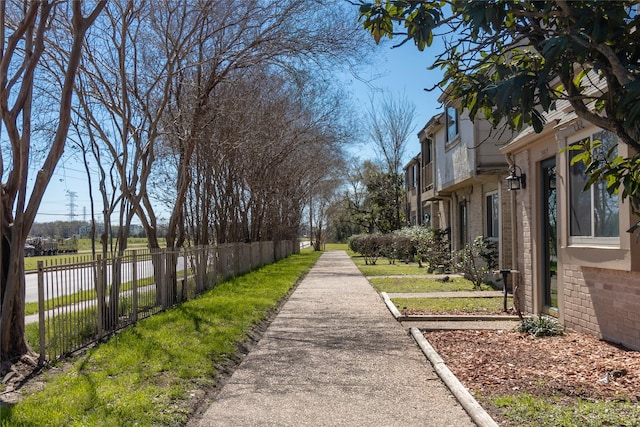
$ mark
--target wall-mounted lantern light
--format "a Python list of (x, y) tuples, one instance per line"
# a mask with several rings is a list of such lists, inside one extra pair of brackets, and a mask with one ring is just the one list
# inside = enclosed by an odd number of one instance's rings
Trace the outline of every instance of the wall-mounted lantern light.
[[(510, 191), (515, 190), (526, 189), (526, 174), (522, 172), (522, 169), (518, 166), (514, 164), (510, 168), (510, 175), (506, 178), (507, 182), (507, 189)], [(520, 172), (519, 176), (516, 171), (516, 167)]]

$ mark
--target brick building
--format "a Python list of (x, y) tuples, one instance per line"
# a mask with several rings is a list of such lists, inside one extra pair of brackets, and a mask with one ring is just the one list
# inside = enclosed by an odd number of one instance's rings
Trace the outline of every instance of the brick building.
[[(474, 124), (443, 97), (444, 113), (432, 117), (419, 133), (420, 153), (407, 164), (407, 216), (412, 224), (420, 224), (449, 231), (452, 252), (458, 250), (477, 236), (493, 237), (499, 242), (500, 268), (519, 271), (511, 277), (520, 284), (522, 309), (529, 314), (546, 314), (554, 317), (568, 329), (592, 334), (640, 351), (640, 239), (626, 231), (637, 221), (629, 204), (609, 195), (604, 184), (597, 184), (583, 192), (586, 181), (584, 165), (570, 163), (574, 152), (562, 149), (587, 138), (601, 140), (606, 148), (617, 145), (618, 155), (629, 156), (627, 145), (618, 144), (616, 136), (577, 117), (566, 104), (559, 102), (557, 109), (548, 115), (543, 131), (536, 134), (530, 127), (515, 135), (501, 133), (495, 138), (488, 123), (477, 118)], [(509, 183), (521, 187), (512, 191), (507, 190)]]
[(636, 220), (628, 203), (621, 202), (618, 197), (609, 195), (603, 182), (595, 184), (585, 191), (585, 166), (581, 163), (571, 164), (571, 158), (576, 152), (562, 149), (587, 138), (601, 140), (605, 148), (617, 146), (618, 155), (628, 156), (627, 145), (619, 144), (615, 135), (596, 127), (575, 115), (567, 106), (560, 104), (556, 111), (548, 115), (547, 124), (542, 132), (537, 134), (527, 128), (502, 149), (511, 164), (517, 165), (517, 173), (526, 173), (526, 188), (513, 192), (516, 196), (515, 214), (519, 219), (515, 233), (517, 243), (514, 257), (522, 275), (525, 309), (531, 313), (544, 313), (555, 317), (568, 329), (594, 334), (609, 341), (619, 343), (640, 351), (640, 240), (626, 231)]

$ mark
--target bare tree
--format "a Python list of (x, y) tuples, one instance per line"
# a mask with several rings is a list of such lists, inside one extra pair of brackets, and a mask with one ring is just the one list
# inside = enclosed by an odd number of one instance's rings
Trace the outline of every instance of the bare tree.
[(207, 121), (202, 118), (212, 116), (207, 114), (217, 87), (238, 72), (255, 67), (266, 69), (274, 67), (289, 72), (305, 68), (320, 68), (328, 64), (352, 59), (365, 44), (359, 44), (357, 31), (334, 2), (299, 0), (257, 2), (245, 0), (239, 0), (232, 2), (212, 5), (210, 14), (201, 28), (201, 47), (193, 62), (196, 66), (185, 71), (175, 83), (174, 89), (175, 99), (169, 111), (168, 123), (173, 124), (172, 150), (177, 156), (175, 203), (170, 220), (167, 241), (168, 246), (179, 245), (184, 237), (177, 234), (184, 212), (184, 205), (191, 178), (189, 173), (197, 143), (207, 139)]
[(368, 116), (368, 122), (370, 137), (378, 155), (386, 167), (386, 173), (391, 177), (394, 184), (395, 223), (391, 229), (401, 229), (402, 195), (402, 164), (408, 140), (414, 129), (415, 106), (405, 98), (396, 98), (386, 95), (380, 105), (371, 100)]
[(187, 219), (189, 239), (196, 243), (296, 238), (301, 208), (309, 190), (309, 186), (331, 172), (331, 161), (342, 156), (337, 142), (346, 140), (340, 126), (342, 112), (338, 96), (329, 97), (327, 89), (311, 88), (313, 79), (301, 79), (301, 85), (291, 83), (284, 76), (255, 69), (216, 87), (214, 102), (209, 107), (207, 138), (196, 146), (190, 186), (187, 196)]
[[(0, 110), (5, 137), (9, 142), (8, 153), (2, 148), (2, 186), (0, 215), (2, 228), (0, 292), (2, 303), (0, 318), (0, 360), (10, 360), (30, 352), (25, 339), (24, 298), (25, 290), (23, 249), (27, 236), (56, 165), (63, 152), (71, 120), (71, 102), (73, 86), (82, 52), (82, 42), (87, 31), (104, 7), (106, 2), (93, 3), (89, 6), (80, 2), (63, 3), (52, 1), (32, 2), (0, 2), (0, 36), (4, 47), (0, 54)], [(30, 162), (30, 151), (33, 146), (32, 131), (34, 97), (40, 94), (34, 93), (36, 73), (47, 71), (43, 65), (45, 52), (52, 49), (52, 43), (67, 43), (68, 49), (63, 59), (64, 65), (59, 87), (49, 89), (57, 97), (45, 97), (59, 108), (55, 115), (56, 127), (52, 139), (47, 141), (48, 149), (45, 159), (39, 166), (34, 186), (30, 194), (27, 185)], [(63, 15), (72, 16), (70, 32), (63, 39), (49, 36), (56, 27), (56, 18)], [(84, 7), (89, 11), (85, 16)]]

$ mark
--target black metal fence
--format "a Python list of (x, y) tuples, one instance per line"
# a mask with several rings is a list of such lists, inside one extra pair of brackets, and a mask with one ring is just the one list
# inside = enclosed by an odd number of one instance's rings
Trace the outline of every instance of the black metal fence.
[(214, 287), (217, 283), (279, 260), (299, 251), (298, 241), (269, 242), (236, 243), (169, 250), (132, 250), (120, 257), (46, 266), (42, 262), (38, 262), (38, 331), (40, 362), (58, 360), (142, 319), (189, 299)]

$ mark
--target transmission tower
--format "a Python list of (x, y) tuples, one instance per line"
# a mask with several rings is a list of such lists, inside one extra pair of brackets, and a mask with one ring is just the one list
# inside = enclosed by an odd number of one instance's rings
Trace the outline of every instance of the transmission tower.
[(75, 212), (75, 208), (76, 206), (75, 202), (77, 194), (76, 192), (70, 191), (67, 190), (67, 198), (69, 199), (69, 203), (65, 205), (69, 207), (69, 221), (73, 221), (76, 215)]

